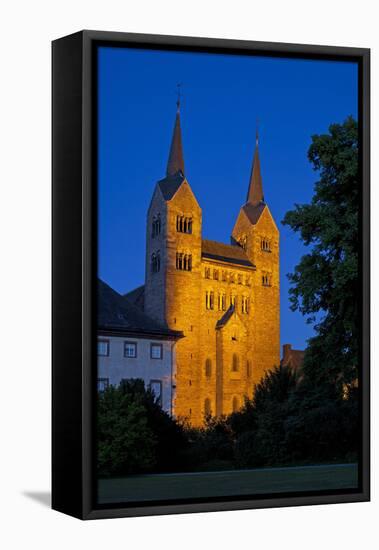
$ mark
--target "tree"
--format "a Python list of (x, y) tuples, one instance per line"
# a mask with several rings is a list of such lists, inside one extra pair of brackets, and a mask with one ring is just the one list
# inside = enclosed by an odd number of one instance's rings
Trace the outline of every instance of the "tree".
[(98, 475), (103, 476), (125, 475), (133, 473), (139, 473), (151, 470), (156, 462), (155, 452), (156, 446), (156, 439), (148, 424), (145, 407), (136, 399), (132, 392), (125, 391), (125, 388), (111, 386), (98, 396), (98, 421), (97, 426), (98, 462)]
[(315, 323), (315, 336), (309, 340), (304, 361), (305, 380), (332, 395), (336, 391), (338, 395), (357, 378), (359, 339), (359, 317), (360, 297), (358, 280), (359, 264), (359, 206), (360, 202), (358, 180), (358, 125), (350, 116), (343, 124), (331, 124), (328, 134), (313, 136), (308, 156), (315, 170), (319, 172), (319, 180), (315, 185), (315, 192), (310, 204), (296, 205), (294, 210), (287, 212), (282, 223), (299, 233), (304, 244), (311, 250), (302, 257), (289, 279), (292, 284), (290, 291), (291, 308), (305, 314), (309, 323)]
[(250, 400), (246, 400), (245, 404), (241, 411), (231, 416), (230, 421), (236, 435), (236, 446), (235, 450), (236, 464), (241, 467), (255, 467), (273, 465), (288, 462), (291, 458), (291, 452), (286, 443), (286, 422), (291, 415), (297, 414), (292, 405), (292, 396), (296, 388), (296, 374), (288, 367), (277, 367), (271, 371), (268, 371), (260, 382), (255, 386), (254, 397)]
[(143, 379), (124, 380), (118, 387), (110, 386), (106, 391), (99, 395), (98, 406), (98, 463), (99, 475), (127, 475), (132, 473), (173, 471), (181, 469), (182, 453), (187, 444), (183, 427), (168, 415), (159, 405), (153, 392), (145, 388)]

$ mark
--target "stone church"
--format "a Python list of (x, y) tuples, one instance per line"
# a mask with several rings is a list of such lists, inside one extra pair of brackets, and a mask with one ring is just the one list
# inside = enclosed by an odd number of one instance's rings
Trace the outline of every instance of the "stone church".
[(145, 285), (125, 295), (150, 317), (170, 329), (182, 332), (184, 336), (174, 345), (173, 370), (173, 412), (176, 417), (186, 417), (192, 425), (201, 425), (206, 414), (221, 415), (238, 410), (243, 404), (245, 396), (252, 396), (254, 386), (267, 370), (280, 364), (279, 322), (279, 231), (264, 199), (257, 137), (246, 202), (242, 205), (231, 233), (231, 245), (205, 239), (202, 235), (202, 210), (186, 178), (181, 132), (180, 107), (178, 103), (166, 175), (156, 185), (147, 214)]

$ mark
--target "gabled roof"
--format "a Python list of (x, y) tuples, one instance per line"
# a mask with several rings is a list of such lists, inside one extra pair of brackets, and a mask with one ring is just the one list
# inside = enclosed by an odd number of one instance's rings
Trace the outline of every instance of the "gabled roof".
[(158, 182), (158, 185), (163, 196), (164, 200), (168, 201), (171, 200), (181, 185), (185, 180), (184, 176), (180, 171), (174, 175), (168, 176)]
[(216, 329), (219, 329), (225, 326), (235, 312), (235, 307), (234, 305), (230, 305), (229, 309), (225, 312), (223, 316), (217, 321), (216, 325)]
[(250, 261), (242, 247), (238, 245), (229, 245), (211, 240), (203, 239), (202, 242), (202, 257), (245, 266), (248, 267), (255, 267)]
[(136, 336), (145, 334), (172, 339), (180, 338), (182, 333), (168, 329), (159, 323), (149, 317), (127, 299), (119, 294), (103, 281), (98, 278), (98, 329), (128, 333), (136, 333)]
[(242, 208), (249, 220), (252, 224), (256, 224), (258, 221), (266, 206), (265, 202), (261, 202), (261, 203), (254, 205), (250, 203), (246, 203)]

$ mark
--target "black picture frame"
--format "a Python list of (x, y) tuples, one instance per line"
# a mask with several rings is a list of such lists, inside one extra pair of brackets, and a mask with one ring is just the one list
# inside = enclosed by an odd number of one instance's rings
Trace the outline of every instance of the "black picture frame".
[[(370, 49), (291, 44), (108, 32), (85, 30), (52, 42), (52, 108), (53, 252), (52, 377), (52, 508), (81, 519), (107, 518), (290, 506), (367, 501), (370, 497), (370, 206)], [(95, 506), (94, 463), (95, 446), (94, 427), (96, 380), (94, 365), (96, 361), (96, 287), (95, 283), (97, 242), (96, 179), (96, 160), (95, 149), (97, 141), (96, 110), (96, 48), (100, 45), (125, 47), (314, 59), (352, 60), (359, 64), (359, 112), (360, 164), (362, 181), (361, 224), (362, 338), (361, 357), (362, 453), (360, 463), (360, 488), (355, 491), (324, 492), (251, 497), (145, 503), (133, 503), (129, 505)]]

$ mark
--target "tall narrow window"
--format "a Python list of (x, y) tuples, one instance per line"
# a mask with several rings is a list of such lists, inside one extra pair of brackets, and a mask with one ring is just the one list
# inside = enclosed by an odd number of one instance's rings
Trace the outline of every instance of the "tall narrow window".
[(159, 213), (157, 216), (154, 216), (152, 224), (152, 236), (153, 238), (160, 234), (161, 230), (161, 218)]
[(213, 272), (213, 279), (215, 280), (219, 280), (219, 271), (216, 269), (214, 269)]
[(227, 294), (223, 293), (221, 295), (221, 309), (222, 311), (226, 311), (226, 295)]
[(151, 259), (151, 269), (152, 273), (156, 273), (160, 271), (160, 253), (158, 250), (157, 252), (152, 254)]
[(205, 270), (205, 277), (206, 279), (210, 279), (210, 268), (206, 267)]
[(211, 407), (211, 400), (208, 398), (206, 398), (204, 402), (204, 415), (206, 416), (210, 416), (212, 414)]
[(212, 371), (212, 366), (211, 359), (209, 358), (207, 358), (205, 364), (205, 373), (206, 377), (211, 377)]
[(209, 310), (213, 310), (214, 308), (214, 292), (212, 291), (206, 291), (206, 309)]
[(227, 281), (227, 272), (223, 270), (222, 273), (222, 281), (225, 282)]
[(234, 372), (238, 372), (239, 368), (239, 359), (237, 354), (235, 353), (233, 353), (232, 360), (232, 371)]
[(238, 280), (237, 278), (238, 284), (242, 284), (243, 280), (243, 278), (242, 274), (238, 274)]
[(252, 373), (251, 372), (251, 362), (248, 360), (247, 359), (246, 366), (246, 373), (248, 378), (250, 378)]

